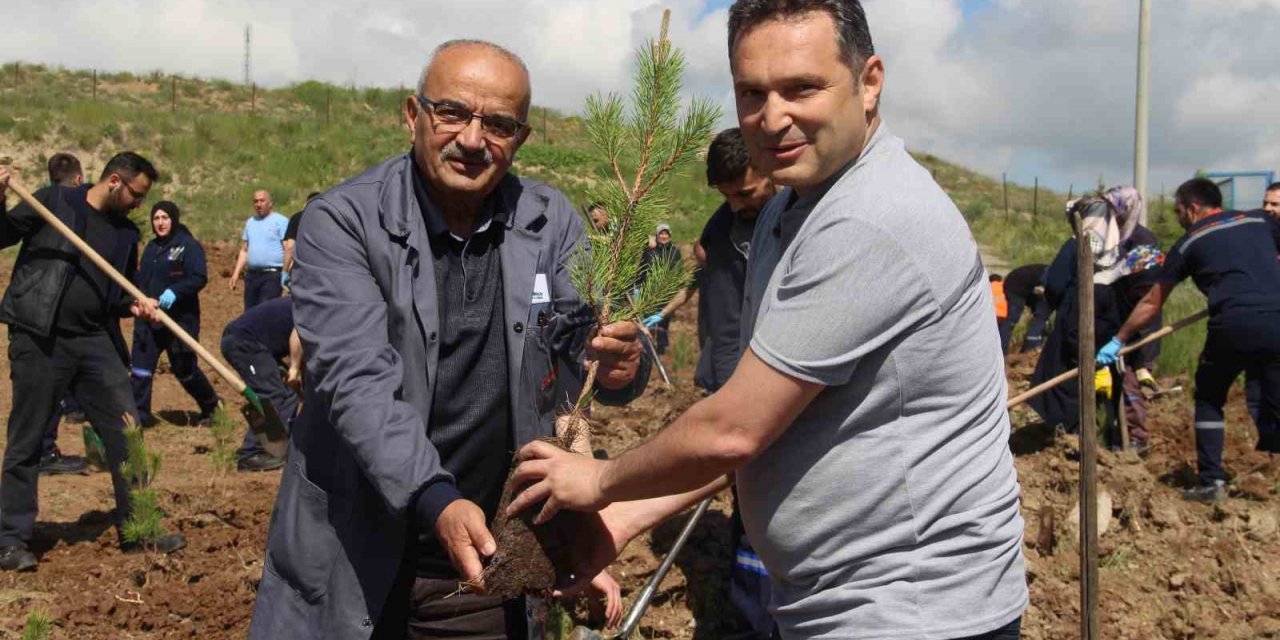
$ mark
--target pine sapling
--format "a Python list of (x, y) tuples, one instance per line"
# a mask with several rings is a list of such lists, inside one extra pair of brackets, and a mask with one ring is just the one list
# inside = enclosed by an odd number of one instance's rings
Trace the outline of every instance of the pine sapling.
[[(587, 241), (571, 268), (571, 282), (583, 300), (594, 310), (596, 331), (610, 323), (639, 320), (659, 310), (690, 284), (692, 267), (677, 258), (644, 260), (650, 232), (673, 211), (668, 193), (668, 178), (707, 145), (722, 111), (710, 101), (696, 98), (681, 112), (680, 95), (686, 62), (684, 56), (668, 39), (669, 9), (663, 15), (660, 37), (638, 50), (630, 107), (616, 94), (588, 98), (586, 128), (593, 145), (606, 158), (609, 176), (603, 185), (592, 190), (591, 196), (609, 212), (611, 224), (599, 231), (588, 225)], [(599, 364), (591, 361), (580, 396), (568, 417), (559, 421), (558, 435), (570, 442), (585, 440), (583, 413), (591, 401)]]
[[(571, 283), (594, 314), (593, 336), (606, 324), (638, 320), (659, 310), (690, 283), (692, 269), (679, 260), (643, 259), (650, 232), (672, 211), (666, 188), (669, 176), (708, 144), (721, 110), (708, 101), (695, 99), (682, 113), (680, 95), (685, 60), (667, 37), (670, 13), (664, 12), (660, 37), (638, 50), (630, 107), (617, 95), (591, 97), (587, 104), (587, 130), (592, 143), (606, 157), (609, 175), (603, 186), (592, 190), (590, 195), (607, 209), (613, 222), (608, 229), (589, 231), (582, 249), (569, 266)], [(532, 513), (509, 518), (503, 514), (513, 495), (509, 489), (501, 500), (494, 528), (498, 549), (482, 576), (488, 594), (510, 596), (533, 592), (549, 593), (554, 584), (556, 567), (565, 567), (576, 550), (575, 539), (580, 513), (562, 512), (545, 525), (533, 528), (528, 521)], [(598, 363), (589, 361), (582, 391), (571, 410), (557, 419), (555, 443), (576, 452), (590, 454), (589, 426), (584, 416), (598, 372)]]
[(215, 472), (224, 475), (232, 472), (236, 469), (237, 455), (236, 435), (239, 424), (225, 408), (220, 405), (213, 412), (211, 418), (210, 431), (213, 438), (213, 446), (211, 452), (211, 459)]
[(46, 612), (42, 610), (34, 610), (28, 615), (22, 635), (22, 640), (50, 640), (52, 632), (52, 621), (50, 615)]
[(124, 523), (123, 532), (126, 541), (145, 545), (164, 535), (165, 531), (162, 523), (163, 515), (158, 503), (158, 498), (152, 484), (157, 476), (161, 465), (160, 454), (148, 451), (141, 430), (127, 414), (124, 418), (127, 459), (121, 464), (121, 471), (130, 487), (131, 513)]

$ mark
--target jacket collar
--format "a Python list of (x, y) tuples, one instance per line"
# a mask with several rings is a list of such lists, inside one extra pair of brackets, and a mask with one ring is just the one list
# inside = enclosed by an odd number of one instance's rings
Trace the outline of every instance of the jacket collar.
[[(417, 190), (422, 188), (413, 157), (411, 151), (401, 157), (383, 189), (380, 200), (379, 213), (382, 225), (391, 236), (406, 240), (416, 226), (414, 216), (419, 216), (428, 232), (432, 233), (433, 223), (443, 223), (438, 218), (432, 219), (438, 212), (424, 211), (420, 205)], [(531, 193), (517, 176), (508, 172), (488, 196), (485, 206), (490, 212), (491, 220), (502, 225), (507, 229), (512, 229), (518, 222), (531, 228), (537, 224), (539, 216), (545, 218), (547, 197)], [(524, 219), (517, 222), (517, 216)]]

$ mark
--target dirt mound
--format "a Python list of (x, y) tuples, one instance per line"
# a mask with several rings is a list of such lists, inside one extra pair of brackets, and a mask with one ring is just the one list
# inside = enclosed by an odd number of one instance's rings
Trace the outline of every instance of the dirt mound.
[[(147, 431), (148, 443), (165, 456), (158, 484), (169, 529), (185, 532), (190, 546), (169, 558), (119, 554), (107, 510), (113, 506), (106, 474), (41, 478), (41, 511), (34, 547), (43, 560), (35, 573), (0, 575), (0, 635), (16, 638), (29, 611), (41, 608), (53, 615), (56, 638), (97, 639), (198, 637), (213, 640), (242, 638), (246, 635), (279, 473), (216, 475), (209, 459), (210, 433), (187, 425), (196, 408), (170, 374), (156, 380), (156, 410), (171, 423)], [(1227, 468), (1233, 476), (1230, 501), (1218, 506), (1185, 503), (1178, 493), (1194, 479), (1190, 397), (1171, 394), (1154, 402), (1150, 414), (1153, 445), (1148, 458), (1101, 453), (1099, 477), (1112, 502), (1111, 524), (1101, 539), (1102, 626), (1106, 638), (1280, 638), (1280, 465), (1251, 450), (1254, 434), (1238, 393), (1233, 393), (1228, 414)], [(1036, 423), (1028, 409), (1017, 409), (1012, 445), (1022, 485), (1031, 604), (1024, 619), (1024, 637), (1034, 640), (1077, 636), (1079, 615), (1076, 534), (1070, 518), (1077, 499), (1076, 443)], [(639, 633), (648, 638), (717, 638), (727, 597), (727, 570), (731, 562), (727, 494), (716, 499), (659, 589)], [(695, 327), (691, 303), (673, 323), (672, 350), (665, 359), (674, 383), (667, 388), (655, 374), (645, 395), (627, 407), (596, 407), (594, 446), (612, 456), (647, 440), (702, 396), (692, 385)], [(235, 256), (232, 245), (210, 246), (211, 281), (203, 296), (202, 342), (216, 351), (222, 328), (242, 310), (240, 292), (229, 292), (226, 279)], [(612, 569), (628, 599), (646, 582), (668, 550), (685, 517), (679, 517), (629, 546)], [(1025, 390), (1034, 359), (1015, 355), (1010, 360), (1010, 392)], [(66, 453), (82, 453), (78, 428), (63, 427), (58, 443)], [(0, 414), (9, 414), (11, 387), (0, 384)], [(8, 283), (8, 264), (0, 266), (0, 283)], [(223, 398), (233, 397), (228, 387), (215, 382)]]

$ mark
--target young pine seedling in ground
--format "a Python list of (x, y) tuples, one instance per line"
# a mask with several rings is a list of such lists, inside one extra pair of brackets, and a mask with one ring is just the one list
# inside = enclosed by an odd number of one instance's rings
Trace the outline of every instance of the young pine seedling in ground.
[[(587, 104), (587, 130), (592, 143), (606, 159), (609, 171), (602, 185), (589, 194), (607, 210), (611, 222), (604, 231), (589, 227), (585, 244), (570, 266), (571, 283), (594, 313), (593, 335), (609, 323), (639, 320), (659, 310), (690, 283), (692, 268), (678, 260), (643, 260), (650, 234), (672, 209), (666, 192), (669, 175), (705, 148), (720, 117), (720, 109), (708, 101), (695, 99), (682, 113), (680, 95), (685, 59), (668, 39), (669, 12), (664, 12), (660, 37), (638, 50), (630, 106), (618, 95), (591, 97)], [(554, 584), (556, 567), (565, 567), (575, 548), (573, 537), (582, 514), (562, 512), (545, 525), (534, 528), (528, 523), (537, 509), (510, 519), (503, 515), (512, 495), (509, 489), (502, 498), (494, 528), (498, 549), (482, 576), (488, 594), (508, 596), (550, 591)], [(584, 413), (590, 404), (599, 364), (589, 361), (582, 390), (570, 412), (557, 418), (556, 444), (590, 456), (589, 426)]]
[(158, 474), (161, 464), (160, 455), (147, 450), (141, 430), (128, 415), (124, 417), (127, 458), (120, 468), (129, 484), (132, 512), (123, 527), (124, 539), (128, 542), (146, 545), (165, 534), (162, 522), (163, 517), (155, 490), (151, 486)]
[(219, 406), (212, 414), (210, 429), (213, 440), (213, 446), (211, 450), (211, 460), (215, 473), (224, 474), (234, 472), (237, 460), (237, 440), (236, 435), (240, 425), (223, 406)]
[(52, 632), (52, 623), (51, 618), (47, 612), (40, 610), (35, 610), (30, 613), (26, 621), (21, 640), (50, 640)]

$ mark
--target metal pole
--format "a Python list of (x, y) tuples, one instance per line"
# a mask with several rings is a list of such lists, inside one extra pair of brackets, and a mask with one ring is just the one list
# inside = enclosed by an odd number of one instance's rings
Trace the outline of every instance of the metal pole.
[(97, 94), (98, 80), (98, 75), (95, 68), (92, 72), (92, 98), (96, 101)]
[[(1134, 186), (1143, 198), (1147, 202), (1148, 164), (1148, 135), (1149, 109), (1150, 33), (1151, 27), (1150, 0), (1140, 0), (1139, 18), (1138, 61), (1136, 100), (1134, 165)], [(1147, 224), (1145, 209), (1144, 216), (1140, 223)]]
[(1033, 217), (1038, 217), (1038, 176), (1037, 176), (1034, 183), (1033, 200)]
[(171, 112), (176, 112), (176, 91), (177, 79), (174, 75), (171, 79)]
[(1096, 609), (1098, 586), (1096, 456), (1097, 425), (1096, 420), (1094, 300), (1093, 289), (1093, 260), (1091, 244), (1084, 235), (1080, 215), (1076, 212), (1075, 219), (1077, 246), (1077, 288), (1079, 309), (1078, 326), (1079, 395), (1080, 461), (1080, 516), (1081, 640), (1095, 640), (1099, 639)]

